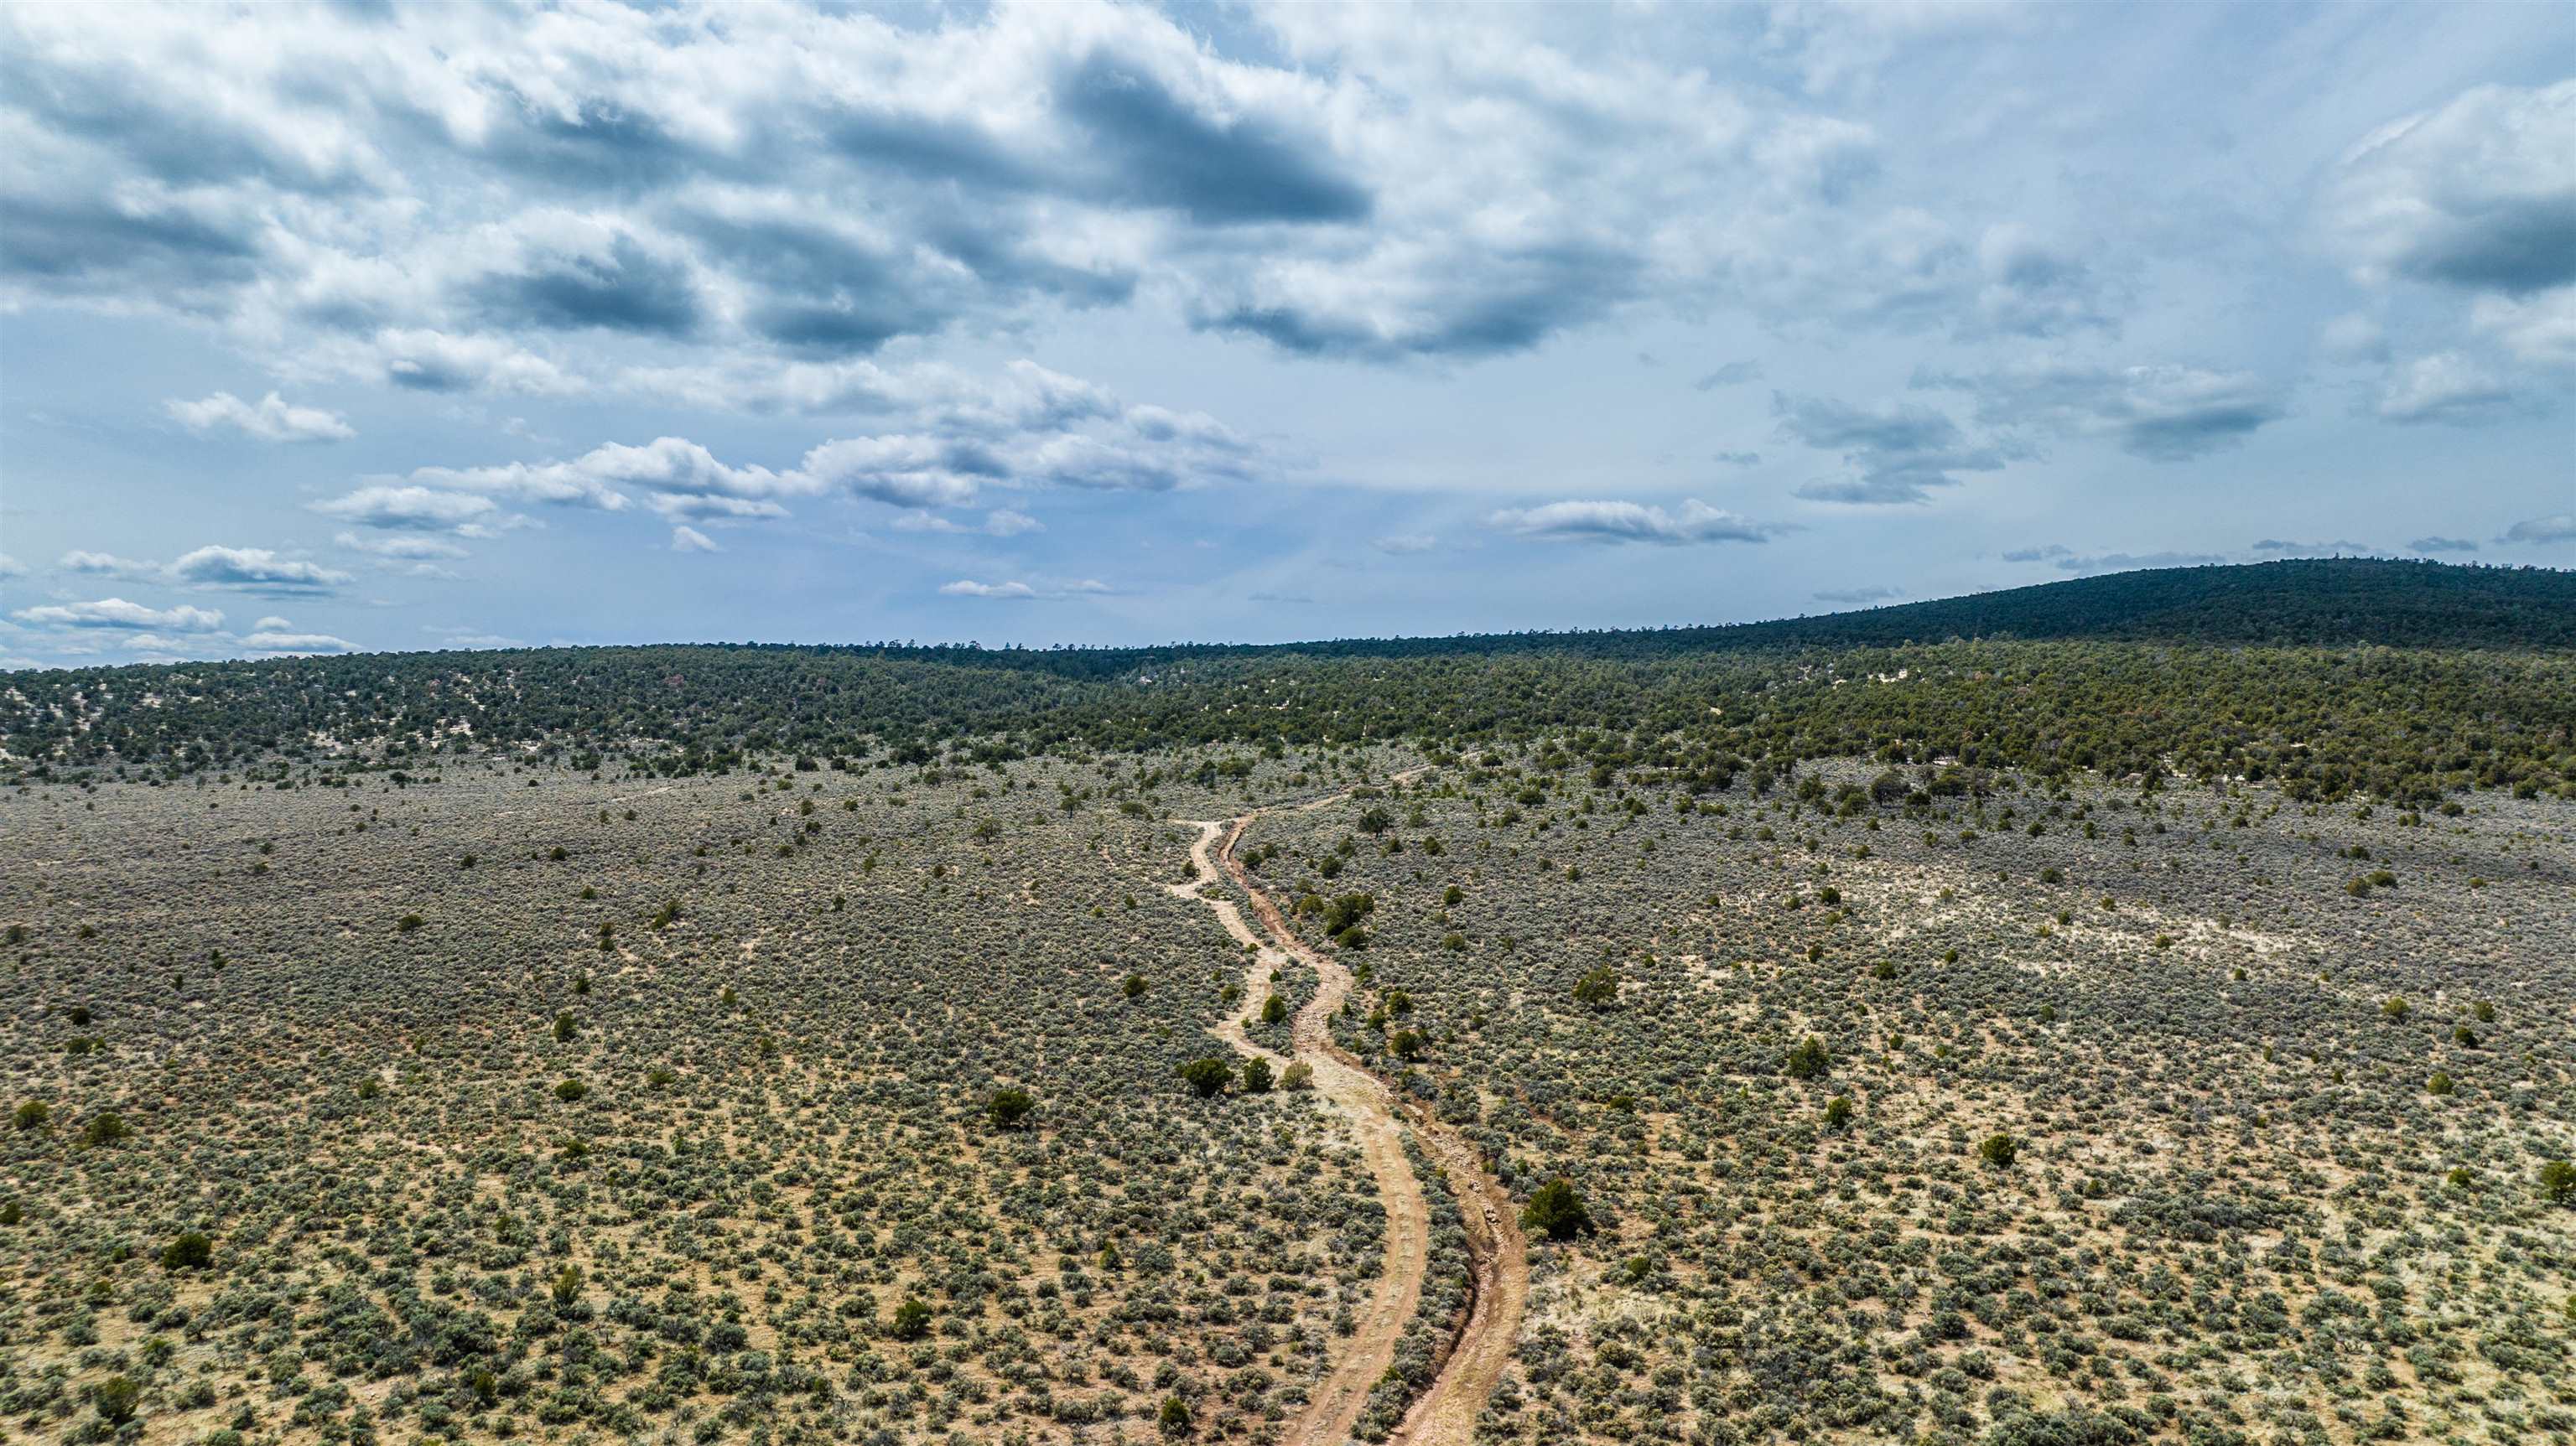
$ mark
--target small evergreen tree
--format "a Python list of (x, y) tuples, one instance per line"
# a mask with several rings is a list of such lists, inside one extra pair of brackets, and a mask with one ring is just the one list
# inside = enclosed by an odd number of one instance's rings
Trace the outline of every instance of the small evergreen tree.
[(1521, 1215), (1522, 1227), (1540, 1231), (1552, 1240), (1565, 1241), (1597, 1230), (1579, 1191), (1568, 1178), (1560, 1176), (1549, 1181), (1532, 1194)]
[(987, 1114), (994, 1128), (1001, 1131), (1013, 1128), (1034, 1109), (1036, 1101), (1027, 1090), (1015, 1087), (1007, 1087), (994, 1092), (988, 1101)]
[(1817, 1077), (1826, 1073), (1830, 1066), (1830, 1054), (1815, 1036), (1808, 1036), (1789, 1051), (1785, 1065), (1786, 1071), (1791, 1078), (1803, 1080)]
[(1179, 1068), (1181, 1076), (1193, 1091), (1202, 1098), (1210, 1098), (1222, 1093), (1231, 1081), (1233, 1074), (1232, 1068), (1224, 1059), (1216, 1057), (1205, 1057), (1188, 1062)]

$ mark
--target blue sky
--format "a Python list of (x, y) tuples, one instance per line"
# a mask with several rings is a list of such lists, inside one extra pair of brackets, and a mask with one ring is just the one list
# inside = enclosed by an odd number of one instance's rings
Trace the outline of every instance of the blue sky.
[(0, 19), (0, 666), (632, 640), (1151, 642), (1723, 621), (1830, 610), (2145, 566), (2343, 551), (2566, 567), (2576, 555), (2576, 25), (2556, 6), (1144, 7), (1076, 3), (822, 11), (770, 3), (394, 7), (10, 5)]

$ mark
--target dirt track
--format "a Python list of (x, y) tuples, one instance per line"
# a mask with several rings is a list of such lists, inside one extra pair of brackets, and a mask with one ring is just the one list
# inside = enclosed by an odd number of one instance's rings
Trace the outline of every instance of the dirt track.
[[(1252, 882), (1233, 850), (1259, 811), (1225, 822), (1202, 822), (1191, 852), (1198, 876), (1170, 891), (1210, 905), (1231, 936), (1252, 949), (1243, 996), (1248, 1009), (1269, 992), (1268, 974), (1291, 956), (1316, 970), (1319, 990), (1293, 1020), (1294, 1057), (1313, 1068), (1315, 1088), (1350, 1118), (1385, 1205), (1389, 1222), (1384, 1271), (1343, 1357), (1280, 1439), (1291, 1446), (1343, 1446), (1370, 1391), (1383, 1376), (1419, 1298), (1429, 1239), (1428, 1205), (1401, 1145), (1408, 1121), (1461, 1204), (1475, 1277), (1470, 1311), (1455, 1333), (1431, 1385), (1416, 1399), (1390, 1440), (1412, 1446), (1464, 1446), (1511, 1356), (1529, 1290), (1526, 1245), (1510, 1198), (1485, 1171), (1475, 1147), (1417, 1106), (1399, 1105), (1388, 1086), (1333, 1042), (1328, 1022), (1350, 993), (1353, 977), (1339, 962), (1299, 940), (1270, 896)], [(1270, 939), (1255, 934), (1232, 903), (1200, 892), (1221, 866), (1248, 900)], [(1247, 1037), (1239, 1020), (1230, 1018), (1214, 1030), (1240, 1053), (1285, 1062)], [(1311, 808), (1335, 801), (1329, 797), (1298, 806)]]

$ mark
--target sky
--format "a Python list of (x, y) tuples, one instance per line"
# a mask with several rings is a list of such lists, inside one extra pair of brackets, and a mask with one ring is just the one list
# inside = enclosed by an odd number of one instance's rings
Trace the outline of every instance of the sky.
[(627, 641), (1142, 643), (1661, 625), (1800, 615), (2145, 567), (2344, 553), (2567, 567), (2576, 554), (2576, 13), (2555, 5), (1444, 6), (1017, 4), (825, 10), (777, 3), (347, 4), (0, 6), (0, 667)]

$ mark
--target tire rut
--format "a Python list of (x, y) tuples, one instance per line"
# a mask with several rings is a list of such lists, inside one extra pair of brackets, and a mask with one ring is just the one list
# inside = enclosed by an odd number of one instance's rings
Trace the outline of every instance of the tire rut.
[[(1267, 992), (1269, 971), (1293, 958), (1317, 971), (1318, 993), (1293, 1017), (1293, 1057), (1313, 1069), (1315, 1088), (1351, 1120), (1389, 1219), (1384, 1270), (1342, 1357), (1280, 1437), (1285, 1446), (1344, 1446), (1371, 1391), (1383, 1377), (1418, 1303), (1429, 1246), (1428, 1202), (1402, 1147), (1408, 1125), (1436, 1163), (1459, 1202), (1473, 1273), (1470, 1309), (1451, 1335), (1430, 1385), (1416, 1397), (1388, 1441), (1405, 1446), (1464, 1446), (1510, 1360), (1529, 1291), (1526, 1244), (1512, 1203), (1472, 1144), (1415, 1102), (1399, 1101), (1390, 1086), (1332, 1040), (1329, 1022), (1354, 987), (1350, 971), (1297, 937), (1277, 905), (1233, 855), (1244, 832), (1266, 809), (1225, 821), (1189, 821), (1201, 831), (1191, 850), (1198, 877), (1167, 890), (1210, 906), (1233, 939), (1252, 948), (1243, 994), (1247, 1002)], [(1244, 895), (1269, 938), (1256, 934), (1233, 903), (1201, 892), (1220, 867)], [(1283, 1063), (1281, 1056), (1249, 1039), (1239, 1019), (1230, 1018), (1212, 1029), (1239, 1053)], [(1299, 810), (1324, 806), (1346, 795), (1337, 794), (1295, 805)]]

